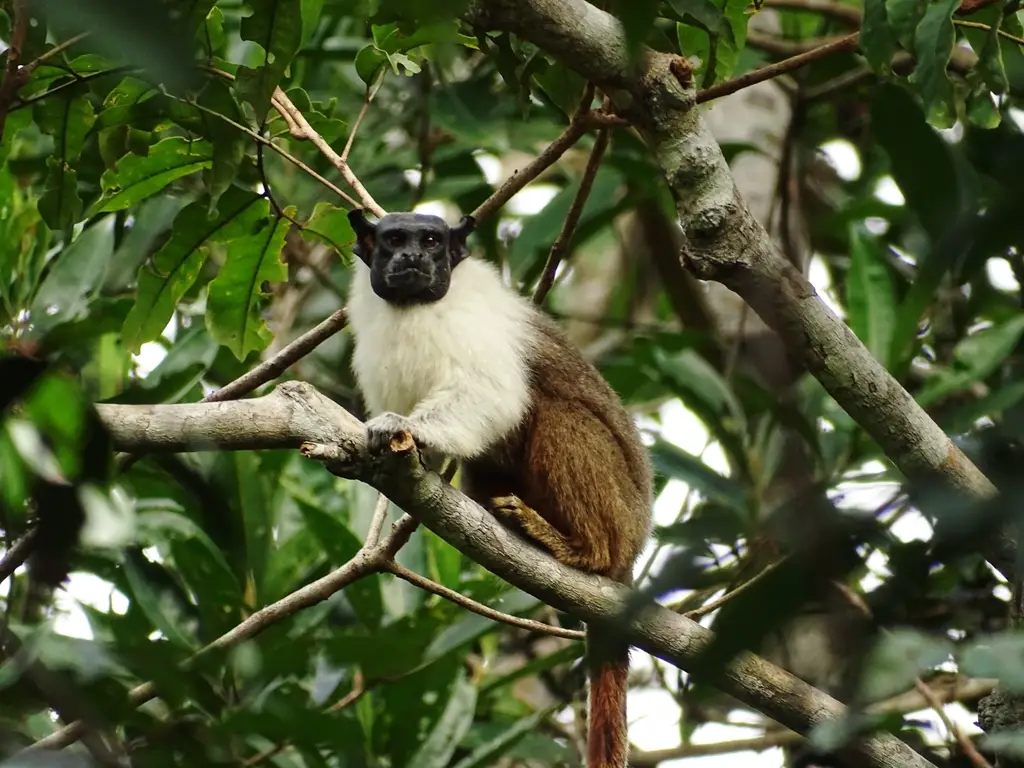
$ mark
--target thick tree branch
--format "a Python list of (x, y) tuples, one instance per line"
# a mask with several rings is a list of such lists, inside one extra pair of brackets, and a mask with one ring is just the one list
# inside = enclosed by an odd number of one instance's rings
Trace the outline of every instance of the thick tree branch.
[[(622, 585), (566, 567), (503, 527), (497, 520), (421, 464), (411, 440), (394, 440), (390, 456), (368, 456), (365, 452), (365, 430), (360, 422), (306, 384), (287, 381), (269, 395), (247, 401), (176, 406), (100, 406), (100, 412), (117, 449), (169, 450), (173, 446), (181, 450), (252, 447), (287, 448), (304, 441), (300, 429), (309, 429), (302, 452), (323, 460), (334, 473), (362, 480), (381, 491), (438, 535), (499, 576), (553, 606), (573, 613), (585, 621), (617, 625), (637, 595)], [(722, 690), (795, 731), (806, 734), (818, 724), (841, 717), (845, 710), (842, 704), (754, 654), (744, 654), (711, 678)], [(634, 613), (622, 629), (631, 643), (696, 675), (701, 673), (692, 665), (714, 636), (711, 631), (663, 607), (649, 603)], [(921, 768), (932, 764), (886, 733), (865, 738), (852, 749), (867, 766)], [(198, 423), (204, 424), (206, 435), (199, 435)]]
[[(644, 136), (675, 195), (684, 238), (682, 259), (697, 277), (720, 282), (739, 294), (782, 339), (788, 349), (880, 446), (884, 453), (910, 480), (926, 488), (940, 487), (972, 502), (994, 497), (995, 488), (816, 294), (812, 285), (778, 250), (765, 230), (750, 214), (738, 193), (720, 149), (695, 108), (696, 97), (687, 67), (679, 57), (647, 50), (635, 70), (630, 65), (620, 24), (615, 18), (582, 0), (478, 0), (470, 8), (470, 18), (481, 27), (511, 31), (542, 48), (601, 87)], [(1011, 573), (1015, 560), (1015, 545), (1006, 537), (994, 537), (984, 554), (1003, 574)]]

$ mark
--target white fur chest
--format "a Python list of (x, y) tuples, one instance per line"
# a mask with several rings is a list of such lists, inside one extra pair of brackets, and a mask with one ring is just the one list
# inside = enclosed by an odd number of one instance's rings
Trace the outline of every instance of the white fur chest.
[(532, 307), (502, 284), (498, 273), (490, 264), (470, 258), (454, 268), (449, 293), (439, 302), (408, 307), (393, 307), (375, 294), (370, 286), (368, 266), (357, 262), (348, 304), (349, 322), (354, 338), (353, 369), (371, 415), (389, 411), (410, 417), (419, 406), (439, 406), (469, 434), (463, 442), (484, 445), (517, 426), (529, 406), (528, 355), (533, 333), (530, 321)]

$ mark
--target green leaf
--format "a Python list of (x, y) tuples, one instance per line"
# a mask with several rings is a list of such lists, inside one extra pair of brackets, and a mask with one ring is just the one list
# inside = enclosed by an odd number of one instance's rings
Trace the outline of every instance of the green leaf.
[(916, 30), (928, 7), (928, 0), (885, 0), (885, 8), (890, 28), (898, 41), (906, 50), (913, 50)]
[(256, 69), (243, 66), (238, 70), (237, 88), (242, 98), (254, 107), (258, 123), (263, 123), (267, 114), (274, 89), (278, 87), (301, 43), (303, 20), (301, 0), (245, 0), (254, 13), (242, 19), (240, 27), (241, 39), (260, 44), (266, 55), (265, 63)]
[(954, 349), (953, 367), (929, 378), (917, 396), (918, 403), (926, 407), (988, 376), (996, 370), (1016, 348), (1024, 331), (1024, 315), (1018, 315), (1010, 320), (974, 333), (960, 340)]
[(959, 666), (963, 673), (971, 676), (987, 678), (998, 678), (1001, 687), (1016, 694), (1024, 692), (1024, 633), (1012, 630), (978, 638), (967, 644), (959, 653)]
[(884, 632), (870, 653), (862, 682), (863, 694), (867, 701), (877, 701), (907, 690), (921, 674), (946, 662), (953, 653), (953, 644), (945, 638), (929, 636), (916, 630), (901, 629)]
[(281, 260), (281, 254), (291, 222), (286, 217), (266, 218), (259, 230), (249, 236), (233, 240), (226, 262), (209, 287), (206, 316), (207, 326), (212, 336), (221, 344), (228, 347), (239, 360), (244, 360), (251, 351), (265, 349), (272, 339), (272, 334), (261, 314), (260, 301), (266, 294), (265, 285), (287, 279), (287, 269)]
[(47, 162), (48, 172), (45, 190), (38, 204), (40, 216), (47, 225), (54, 230), (70, 229), (81, 217), (83, 204), (78, 192), (78, 181), (77, 174), (67, 162), (55, 157), (48, 157)]
[(917, 64), (909, 79), (916, 87), (922, 98), (930, 121), (938, 127), (949, 128), (956, 122), (956, 113), (951, 107), (953, 96), (953, 88), (947, 73), (947, 66), (952, 53), (955, 37), (952, 15), (960, 6), (960, 0), (932, 0), (916, 29), (914, 50)]
[(121, 564), (130, 590), (129, 598), (137, 604), (155, 629), (159, 630), (170, 642), (186, 650), (195, 650), (195, 643), (170, 617), (164, 607), (160, 596), (139, 569), (133, 560), (128, 558)]
[(145, 70), (153, 81), (162, 83), (170, 90), (182, 90), (195, 86), (198, 80), (190, 48), (191, 35), (186, 25), (189, 17), (183, 14), (170, 14), (168, 4), (159, 0), (133, 0), (128, 13), (122, 0), (35, 0), (35, 4), (45, 10), (51, 33), (56, 40), (66, 40), (84, 31), (90, 34), (89, 44), (92, 49)]
[[(333, 567), (339, 567), (353, 558), (362, 545), (359, 539), (342, 523), (323, 510), (303, 501), (296, 500), (306, 524), (319, 540), (323, 548), (328, 554)], [(371, 577), (360, 579), (345, 589), (345, 594), (364, 625), (372, 629), (380, 628), (384, 613), (378, 579)]]
[(851, 262), (846, 284), (847, 294), (847, 311), (850, 327), (880, 363), (887, 366), (896, 316), (896, 301), (893, 283), (888, 266), (880, 250), (881, 246), (859, 223), (850, 226)]
[(516, 743), (539, 725), (557, 710), (557, 706), (540, 710), (519, 720), (490, 741), (479, 746), (463, 759), (456, 764), (453, 768), (487, 768), (495, 764), (496, 759), (506, 754)]
[(319, 202), (315, 207), (313, 213), (301, 229), (301, 235), (306, 241), (316, 240), (332, 248), (343, 258), (345, 253), (355, 241), (355, 234), (347, 217), (347, 212), (343, 209), (325, 202)]
[(93, 205), (89, 215), (125, 209), (158, 192), (175, 180), (211, 166), (213, 155), (213, 146), (207, 141), (193, 141), (180, 137), (172, 137), (163, 140), (152, 146), (144, 158), (130, 153), (118, 161), (115, 169), (104, 173), (101, 180), (105, 194)]
[(680, 480), (709, 499), (716, 499), (744, 513), (748, 512), (746, 494), (742, 486), (730, 478), (720, 474), (706, 465), (698, 458), (671, 443), (658, 439), (650, 449), (651, 457), (656, 470), (666, 476)]
[(659, 4), (658, 0), (618, 0), (612, 7), (615, 14), (620, 20), (626, 40), (627, 50), (632, 57), (639, 53), (644, 43), (653, 30), (658, 11)]
[(897, 44), (889, 24), (885, 0), (864, 0), (864, 14), (858, 43), (868, 62), (876, 73), (888, 74), (891, 70), (891, 63), (896, 50)]
[(35, 296), (30, 309), (33, 325), (43, 334), (58, 325), (86, 318), (89, 312), (89, 299), (101, 286), (113, 254), (114, 242), (114, 224), (113, 217), (106, 216), (84, 229), (80, 235), (58, 255)]
[(207, 256), (207, 240), (237, 233), (232, 227), (241, 227), (242, 231), (255, 220), (265, 216), (266, 202), (261, 196), (233, 187), (226, 193), (217, 216), (208, 218), (208, 203), (203, 199), (188, 205), (176, 216), (170, 237), (164, 245), (139, 271), (136, 303), (126, 319), (123, 331), (123, 343), (132, 352), (136, 354), (143, 343), (158, 338), (169, 321), (177, 303), (195, 281)]
[(63, 97), (59, 95), (36, 102), (33, 108), (33, 117), (42, 132), (54, 137), (54, 157), (71, 165), (80, 155), (89, 131), (96, 119), (92, 103), (83, 97)]
[(917, 217), (934, 242), (938, 241), (954, 221), (960, 206), (959, 191), (962, 186), (958, 177), (951, 148), (926, 121), (920, 109), (905, 91), (893, 85), (882, 85), (874, 89), (871, 119), (875, 135), (888, 156), (893, 177), (905, 198), (907, 206)]
[(460, 669), (446, 707), (431, 733), (407, 765), (425, 768), (447, 768), (456, 750), (472, 724), (476, 708), (477, 690), (473, 683), (466, 679), (465, 672)]
[(534, 72), (534, 80), (547, 96), (565, 115), (570, 116), (577, 110), (583, 95), (586, 83), (585, 79), (577, 73), (560, 62), (555, 61), (548, 64), (538, 72)]

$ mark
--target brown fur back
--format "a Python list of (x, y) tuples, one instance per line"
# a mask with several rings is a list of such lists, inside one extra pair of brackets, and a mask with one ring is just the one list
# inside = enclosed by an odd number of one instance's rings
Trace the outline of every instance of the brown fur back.
[(652, 474), (648, 454), (630, 417), (614, 391), (580, 352), (545, 318), (536, 319), (537, 342), (531, 362), (531, 409), (521, 429), (487, 457), (464, 464), (464, 491), (482, 505), (495, 496), (515, 495), (580, 547), (578, 568), (629, 583), (633, 565), (649, 534), (652, 499)]
[[(598, 372), (547, 318), (536, 318), (537, 342), (531, 362), (531, 409), (522, 427), (488, 456), (463, 465), (463, 489), (485, 507), (491, 498), (514, 495), (551, 524), (569, 543), (573, 566), (631, 584), (632, 567), (650, 532), (653, 483), (648, 454), (631, 419), (616, 394)], [(586, 658), (589, 682), (587, 768), (625, 768), (628, 755), (626, 700), (629, 660), (629, 643), (606, 638), (600, 627), (588, 626)]]

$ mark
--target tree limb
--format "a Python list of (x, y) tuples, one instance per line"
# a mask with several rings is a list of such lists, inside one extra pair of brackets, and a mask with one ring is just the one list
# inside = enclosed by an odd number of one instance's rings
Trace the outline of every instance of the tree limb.
[[(884, 453), (911, 481), (925, 488), (939, 487), (971, 502), (994, 498), (996, 489), (849, 329), (818, 297), (813, 286), (779, 251), (761, 224), (752, 217), (739, 195), (722, 152), (700, 117), (689, 67), (681, 57), (648, 50), (634, 66), (630, 61), (621, 25), (614, 17), (582, 0), (478, 0), (470, 6), (469, 17), (477, 26), (513, 32), (542, 48), (602, 88), (645, 139), (673, 191), (684, 236), (682, 260), (700, 278), (720, 282), (739, 294), (782, 339), (789, 351), (878, 444)], [(984, 554), (1003, 574), (1012, 574), (1017, 548), (1007, 536), (993, 536)]]
[[(310, 386), (300, 382), (285, 382), (268, 395), (247, 401), (167, 406), (102, 405), (97, 407), (117, 449), (151, 451), (249, 448), (287, 448), (303, 442), (303, 453), (323, 461), (334, 474), (361, 480), (381, 491), (433, 531), (492, 572), (556, 608), (567, 610), (585, 621), (605, 623), (621, 629), (632, 644), (698, 676), (692, 664), (713, 639), (713, 632), (652, 602), (636, 610), (623, 622), (624, 612), (636, 604), (636, 593), (622, 585), (566, 567), (511, 532), (492, 516), (422, 465), (409, 436), (393, 440), (390, 455), (370, 456), (365, 453), (365, 429), (359, 421)], [(744, 653), (708, 679), (722, 690), (795, 731), (806, 734), (818, 724), (841, 717), (846, 709), (841, 703), (754, 654)], [(865, 738), (849, 749), (868, 765), (884, 768), (924, 768), (932, 764), (886, 733)], [(263, 609), (253, 616), (263, 616), (269, 609)], [(199, 425), (205, 425), (205, 436), (200, 434)], [(302, 429), (309, 430), (304, 443)]]

